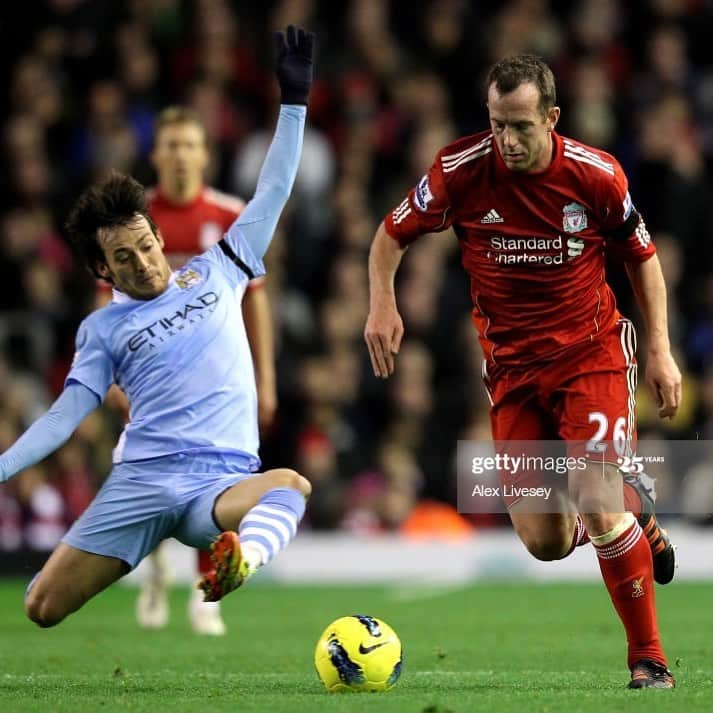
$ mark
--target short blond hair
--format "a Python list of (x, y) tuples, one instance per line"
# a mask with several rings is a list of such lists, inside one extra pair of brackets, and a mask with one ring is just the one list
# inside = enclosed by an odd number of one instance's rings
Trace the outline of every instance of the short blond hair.
[(171, 105), (162, 110), (156, 119), (154, 129), (154, 144), (162, 129), (168, 126), (191, 124), (196, 126), (202, 131), (206, 147), (209, 143), (208, 136), (206, 127), (198, 112), (190, 107), (179, 105)]

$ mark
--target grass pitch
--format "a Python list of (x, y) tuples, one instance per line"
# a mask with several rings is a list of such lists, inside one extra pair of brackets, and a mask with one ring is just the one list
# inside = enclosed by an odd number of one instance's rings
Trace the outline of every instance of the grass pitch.
[[(53, 630), (39, 630), (22, 616), (23, 581), (1, 580), (0, 589), (0, 712), (91, 713), (99, 711), (247, 713), (360, 712), (455, 713), (517, 711), (552, 713), (635, 711), (710, 711), (713, 707), (713, 585), (677, 583), (657, 590), (662, 634), (679, 687), (673, 691), (628, 691), (623, 632), (602, 585), (504, 583), (453, 589), (374, 587), (299, 587), (254, 583), (226, 598), (223, 607), (230, 634), (221, 638), (199, 637), (191, 633), (186, 617), (187, 589), (173, 591), (171, 626), (160, 632), (140, 631), (134, 621), (135, 590), (116, 585)], [(395, 688), (384, 694), (327, 694), (316, 677), (311, 660), (317, 637), (332, 619), (350, 613), (367, 613), (384, 619), (398, 631), (404, 647), (404, 673)]]

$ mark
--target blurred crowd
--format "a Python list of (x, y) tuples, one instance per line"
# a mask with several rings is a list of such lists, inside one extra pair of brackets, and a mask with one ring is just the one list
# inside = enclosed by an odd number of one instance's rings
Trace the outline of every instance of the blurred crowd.
[[(641, 385), (638, 401), (641, 436), (672, 439), (713, 438), (713, 70), (709, 46), (713, 31), (713, 10), (708, 0), (343, 0), (282, 0), (257, 3), (225, 0), (35, 0), (0, 8), (2, 92), (0, 198), (0, 450), (9, 446), (58, 394), (71, 361), (77, 324), (93, 307), (95, 284), (75, 263), (61, 231), (68, 207), (82, 187), (113, 169), (129, 172), (148, 185), (155, 181), (149, 164), (154, 117), (169, 102), (195, 107), (207, 126), (214, 154), (207, 183), (246, 199), (252, 195), (280, 100), (272, 69), (271, 31), (292, 22), (316, 31), (320, 49), (303, 156), (293, 196), (265, 261), (276, 328), (280, 409), (274, 424), (263, 436), (263, 464), (294, 466), (314, 482), (306, 524), (314, 529), (345, 528), (356, 532), (437, 530), (457, 536), (475, 524), (454, 512), (456, 440), (489, 438), (487, 403), (480, 381), (480, 351), (471, 321), (467, 278), (460, 267), (457, 241), (451, 232), (418, 241), (409, 251), (399, 275), (398, 300), (407, 331), (394, 376), (386, 382), (373, 378), (362, 336), (368, 305), (367, 252), (378, 222), (421, 177), (442, 145), (488, 126), (481, 83), (487, 66), (504, 55), (528, 51), (542, 56), (556, 71), (562, 116), (558, 131), (616, 154), (629, 176), (632, 196), (656, 242), (668, 285), (671, 327), (685, 381), (683, 410), (673, 422), (658, 422), (652, 400)], [(105, 406), (90, 416), (67, 444), (47, 460), (0, 487), (0, 549), (50, 549), (88, 502), (110, 469), (111, 453), (122, 417)], [(705, 462), (673, 475), (675, 488), (693, 487), (713, 501), (713, 467)], [(622, 310), (637, 319), (622, 268), (613, 264), (610, 270)], [(501, 521), (483, 516), (475, 525)]]

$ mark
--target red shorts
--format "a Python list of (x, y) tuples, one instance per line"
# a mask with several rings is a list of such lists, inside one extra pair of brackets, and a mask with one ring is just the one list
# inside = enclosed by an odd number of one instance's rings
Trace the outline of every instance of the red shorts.
[[(483, 376), (491, 405), (491, 427), (494, 441), (567, 441), (569, 456), (596, 456), (596, 460), (616, 463), (617, 456), (631, 453), (636, 441), (636, 428), (634, 411), (637, 376), (635, 329), (628, 319), (620, 319), (611, 330), (594, 340), (573, 347), (555, 361), (521, 367), (502, 367), (484, 363)], [(538, 479), (540, 473), (523, 471), (514, 475), (500, 470), (500, 476), (505, 502), (509, 507), (520, 498), (507, 495), (510, 485), (537, 487), (542, 484)]]

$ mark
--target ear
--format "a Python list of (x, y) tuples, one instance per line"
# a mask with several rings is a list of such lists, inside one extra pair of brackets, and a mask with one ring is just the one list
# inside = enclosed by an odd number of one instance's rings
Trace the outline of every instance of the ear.
[(106, 264), (102, 262), (96, 262), (95, 265), (96, 272), (100, 275), (99, 276), (109, 282), (113, 283), (111, 276), (110, 270)]
[(556, 127), (558, 120), (560, 116), (560, 107), (556, 106), (550, 108), (547, 115), (547, 130), (552, 131)]

